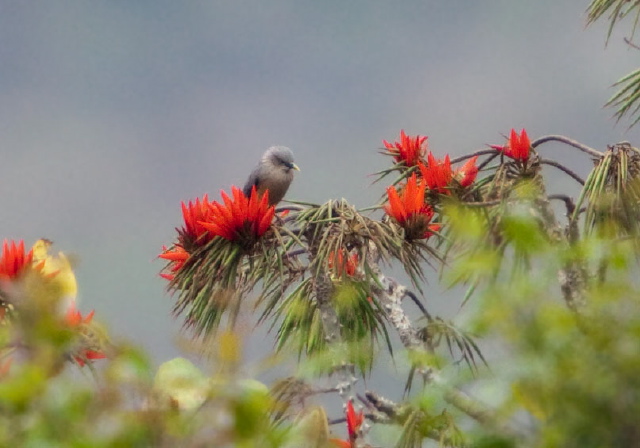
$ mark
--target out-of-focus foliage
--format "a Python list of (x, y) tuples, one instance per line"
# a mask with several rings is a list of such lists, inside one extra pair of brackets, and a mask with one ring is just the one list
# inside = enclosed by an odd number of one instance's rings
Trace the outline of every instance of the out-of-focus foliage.
[[(569, 255), (564, 250), (550, 247), (534, 259), (530, 270), (492, 283), (481, 293), (473, 323), (476, 334), (496, 337), (505, 343), (508, 355), (492, 364), (492, 375), (483, 374), (479, 382), (487, 387), (503, 384), (495, 411), (518, 431), (519, 437), (505, 437), (499, 434), (485, 435), (490, 442), (478, 446), (528, 446), (599, 447), (638, 446), (640, 424), (637, 418), (640, 412), (640, 377), (640, 357), (637, 346), (640, 335), (640, 290), (637, 281), (637, 247), (635, 241), (592, 238), (584, 239)], [(554, 273), (565, 259), (579, 254), (584, 263), (593, 267), (607, 266), (605, 278), (592, 278), (586, 293), (586, 305), (577, 313), (568, 307), (558, 289)], [(501, 439), (505, 445), (498, 444), (497, 439)]]

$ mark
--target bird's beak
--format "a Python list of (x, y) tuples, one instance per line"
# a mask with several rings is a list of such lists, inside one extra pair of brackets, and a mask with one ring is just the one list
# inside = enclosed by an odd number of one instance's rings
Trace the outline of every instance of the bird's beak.
[(294, 163), (292, 163), (291, 166), (291, 168), (295, 170), (300, 171), (300, 168)]

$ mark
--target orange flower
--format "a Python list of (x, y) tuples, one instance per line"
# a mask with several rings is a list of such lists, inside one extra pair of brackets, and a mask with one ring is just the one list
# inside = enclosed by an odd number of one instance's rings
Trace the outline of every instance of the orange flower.
[(353, 277), (355, 275), (359, 260), (358, 254), (355, 252), (345, 259), (346, 250), (342, 248), (334, 252), (330, 253), (328, 260), (328, 266), (330, 270), (333, 270), (336, 276), (341, 277), (345, 274), (349, 277)]
[(445, 194), (449, 192), (448, 188), (453, 178), (453, 173), (451, 166), (449, 155), (446, 155), (442, 161), (436, 159), (430, 151), (427, 158), (427, 166), (421, 163), (418, 165), (424, 180), (429, 189)]
[(504, 146), (494, 145), (489, 145), (493, 148), (504, 153), (507, 156), (513, 159), (526, 163), (529, 157), (531, 147), (531, 143), (525, 129), (522, 129), (519, 136), (513, 127), (511, 131), (508, 143)]
[(400, 194), (393, 186), (387, 188), (389, 203), (385, 208), (386, 213), (394, 218), (405, 230), (405, 236), (407, 240), (429, 238), (432, 234), (432, 232), (440, 229), (440, 224), (429, 224), (435, 212), (432, 208), (424, 202), (425, 188), (424, 183), (418, 184), (415, 172), (409, 179)]
[(194, 202), (190, 201), (186, 205), (183, 201), (181, 204), (184, 222), (184, 227), (179, 232), (183, 246), (189, 247), (193, 244), (203, 245), (210, 241), (214, 238), (201, 223), (203, 221), (208, 221), (211, 217), (212, 212), (210, 206), (207, 193), (205, 194), (201, 201), (198, 197)]
[(25, 254), (24, 249), (24, 243), (21, 239), (16, 246), (15, 241), (10, 241), (4, 240), (2, 254), (0, 258), (0, 281), (4, 280), (4, 281), (16, 279), (21, 275), (25, 268), (28, 268), (31, 264), (33, 256), (32, 250)]
[[(81, 314), (72, 304), (69, 308), (65, 317), (65, 323), (72, 329), (76, 330), (82, 334), (86, 331), (86, 327), (91, 324), (92, 319), (94, 315), (94, 311), (92, 311), (84, 317)], [(78, 349), (76, 349), (72, 355), (77, 364), (82, 368), (87, 362), (99, 359), (103, 359), (107, 357), (102, 351), (89, 347), (83, 346)]]
[(329, 439), (329, 443), (330, 442), (335, 446), (339, 448), (351, 448), (354, 446), (348, 441), (347, 441), (335, 438)]
[(75, 305), (71, 305), (67, 311), (65, 317), (65, 321), (68, 326), (72, 328), (78, 327), (83, 324), (87, 325), (91, 323), (93, 317), (95, 312), (92, 311), (83, 318), (81, 314), (75, 307)]
[(383, 139), (383, 143), (397, 163), (404, 162), (405, 166), (409, 167), (417, 165), (419, 161), (423, 158), (427, 148), (427, 136), (422, 136), (418, 135), (414, 137), (407, 136), (403, 130), (400, 131), (400, 142), (396, 141), (395, 143), (390, 143)]
[(183, 247), (177, 244), (170, 249), (168, 249), (163, 245), (163, 253), (157, 257), (169, 260), (170, 263), (166, 266), (165, 270), (169, 270), (169, 273), (160, 273), (160, 276), (170, 281), (175, 277), (175, 273), (180, 270), (189, 256), (189, 254)]
[(210, 213), (207, 220), (197, 222), (214, 236), (219, 236), (228, 240), (243, 243), (253, 243), (269, 229), (275, 213), (275, 207), (269, 205), (268, 190), (262, 195), (258, 194), (255, 187), (252, 188), (251, 194), (248, 199), (239, 188), (232, 186), (232, 199), (223, 190), (222, 194), (224, 205), (217, 202), (209, 204)]
[(478, 168), (475, 164), (479, 156), (475, 156), (468, 160), (462, 167), (458, 168), (454, 174), (455, 178), (462, 187), (465, 188), (469, 186), (474, 182), (478, 172)]

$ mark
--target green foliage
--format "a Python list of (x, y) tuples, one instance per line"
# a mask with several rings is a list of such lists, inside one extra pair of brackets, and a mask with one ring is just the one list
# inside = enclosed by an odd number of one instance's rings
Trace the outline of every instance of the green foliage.
[[(640, 18), (640, 2), (637, 0), (593, 0), (587, 9), (588, 19), (589, 24), (593, 23), (608, 14), (609, 26), (607, 34), (607, 42), (608, 42), (615, 26), (622, 20), (628, 16), (633, 16), (633, 22), (630, 39), (626, 39), (628, 44), (637, 50), (638, 46), (632, 43)], [(640, 116), (635, 117), (640, 109), (640, 70), (636, 70), (631, 73), (626, 75), (617, 81), (614, 85), (621, 88), (607, 101), (606, 106), (610, 106), (616, 108), (615, 117), (619, 120), (627, 115), (631, 115), (632, 121), (630, 127), (632, 127), (640, 121)]]
[(595, 265), (604, 263), (611, 267), (608, 281), (596, 283), (588, 294), (588, 305), (579, 315), (567, 308), (547, 276), (530, 277), (522, 274), (505, 283), (495, 284), (482, 295), (480, 312), (475, 323), (477, 331), (489, 336), (499, 337), (509, 345), (509, 359), (503, 361), (510, 366), (503, 375), (511, 385), (511, 396), (497, 412), (512, 416), (524, 411), (535, 421), (536, 433), (528, 437), (527, 446), (565, 446), (570, 447), (635, 446), (638, 428), (636, 417), (640, 409), (635, 398), (640, 391), (640, 382), (637, 375), (640, 360), (635, 349), (640, 332), (640, 293), (630, 276), (637, 268), (634, 245), (630, 241), (614, 243), (609, 239), (605, 255), (594, 247), (602, 245), (597, 239), (583, 243), (594, 248), (583, 252), (596, 258), (586, 261)]
[[(638, 9), (640, 2), (636, 0), (592, 0), (587, 9), (588, 19), (588, 23), (592, 23), (599, 19), (603, 16), (608, 13), (609, 23), (610, 21), (607, 37), (607, 41), (608, 41), (614, 28), (617, 23)], [(633, 24), (632, 35), (634, 34), (639, 20), (640, 11), (636, 11)]]
[(577, 203), (572, 219), (576, 220), (579, 214), (580, 207), (586, 202), (585, 231), (589, 233), (594, 231), (612, 236), (628, 236), (637, 235), (640, 215), (637, 205), (640, 201), (640, 191), (638, 183), (638, 173), (640, 173), (640, 151), (628, 144), (619, 144), (611, 147), (605, 152), (601, 160), (598, 160), (596, 166), (586, 181), (581, 195)]

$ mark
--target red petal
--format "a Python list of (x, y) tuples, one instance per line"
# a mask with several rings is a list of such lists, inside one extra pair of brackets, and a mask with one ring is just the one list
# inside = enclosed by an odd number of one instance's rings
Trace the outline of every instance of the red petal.
[(172, 261), (182, 261), (186, 260), (189, 256), (190, 255), (186, 252), (177, 252), (175, 251), (171, 252), (165, 252), (157, 256), (160, 258)]
[(531, 143), (529, 138), (527, 134), (525, 129), (523, 128), (521, 131), (520, 139), (520, 143), (524, 146), (529, 147), (531, 146)]
[(395, 187), (391, 186), (387, 188), (387, 192), (389, 203), (385, 208), (386, 213), (390, 215), (397, 221), (401, 224), (405, 222), (406, 218), (406, 214), (404, 208), (396, 190)]
[(479, 156), (475, 156), (469, 160), (458, 170), (458, 174), (462, 177), (459, 182), (462, 187), (467, 187), (474, 182), (478, 172), (478, 167), (476, 166), (476, 162)]
[(83, 321), (85, 324), (89, 324), (91, 321), (95, 313), (95, 311), (93, 310), (88, 314), (86, 315)]
[(275, 207), (272, 206), (267, 210), (265, 214), (260, 221), (258, 228), (258, 231), (257, 236), (261, 236), (267, 231), (270, 226), (272, 221), (275, 214)]
[(103, 359), (107, 358), (106, 354), (103, 353), (98, 351), (92, 350), (88, 349), (90, 350), (85, 350), (84, 354), (86, 359), (92, 360), (99, 359)]
[(221, 223), (211, 222), (200, 222), (201, 225), (212, 233), (213, 235), (220, 236), (228, 240), (233, 240), (234, 233), (229, 227), (225, 226)]

